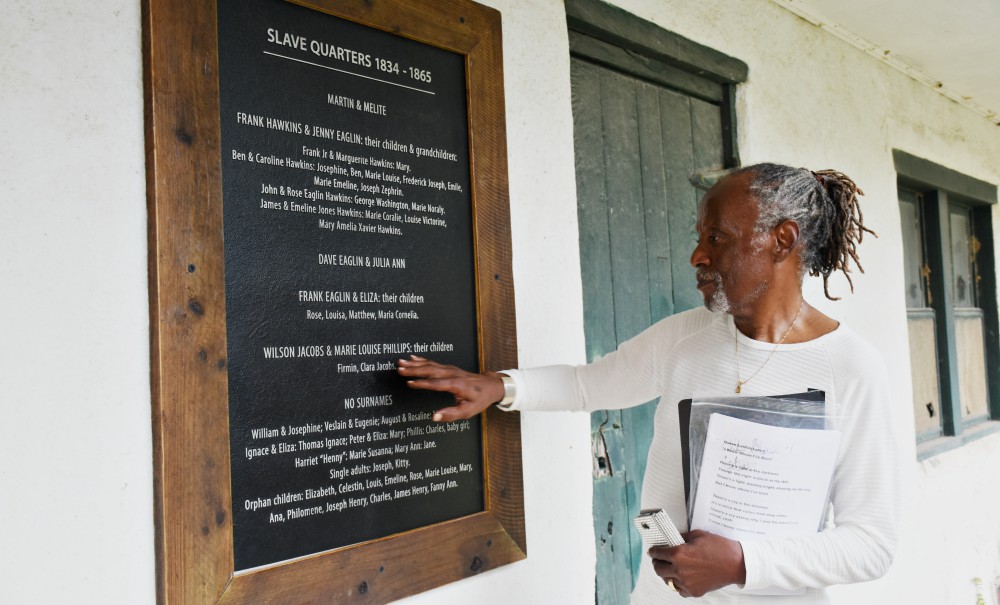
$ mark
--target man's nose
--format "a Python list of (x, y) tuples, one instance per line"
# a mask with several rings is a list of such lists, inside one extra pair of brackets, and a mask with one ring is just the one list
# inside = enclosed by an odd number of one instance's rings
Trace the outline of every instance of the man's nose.
[(701, 243), (698, 243), (691, 254), (690, 261), (691, 265), (696, 268), (707, 266), (710, 264), (708, 255), (705, 252)]

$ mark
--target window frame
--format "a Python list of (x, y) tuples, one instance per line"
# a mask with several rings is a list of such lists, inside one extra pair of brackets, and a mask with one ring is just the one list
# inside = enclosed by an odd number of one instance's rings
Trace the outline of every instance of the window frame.
[[(940, 165), (895, 149), (893, 155), (897, 176), (897, 190), (908, 190), (919, 194), (918, 212), (921, 216), (925, 261), (931, 271), (928, 306), (934, 312), (941, 415), (941, 435), (929, 430), (917, 435), (918, 459), (925, 459), (1000, 430), (1000, 334), (997, 309), (997, 277), (994, 256), (995, 251), (992, 206), (997, 204), (997, 187)], [(969, 209), (972, 236), (978, 240), (984, 252), (978, 256), (975, 271), (978, 280), (976, 301), (983, 315), (984, 349), (986, 365), (987, 395), (989, 399), (988, 415), (963, 420), (959, 393), (958, 354), (956, 339), (956, 319), (959, 314), (954, 306), (952, 283), (950, 215), (955, 207)]]

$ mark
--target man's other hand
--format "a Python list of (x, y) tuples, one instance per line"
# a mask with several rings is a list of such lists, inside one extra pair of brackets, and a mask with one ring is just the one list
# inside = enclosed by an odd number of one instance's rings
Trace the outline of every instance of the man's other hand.
[(742, 548), (739, 542), (714, 534), (700, 530), (695, 530), (682, 534), (687, 543), (674, 547), (651, 547), (647, 553), (652, 557), (655, 572), (665, 582), (672, 580), (673, 587), (684, 597), (700, 597), (709, 592), (730, 584), (745, 584), (746, 574)]

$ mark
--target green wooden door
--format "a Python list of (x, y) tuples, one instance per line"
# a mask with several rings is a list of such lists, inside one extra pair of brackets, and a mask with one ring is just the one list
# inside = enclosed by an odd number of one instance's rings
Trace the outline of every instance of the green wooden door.
[[(688, 259), (693, 248), (696, 205), (702, 192), (689, 183), (691, 173), (723, 167), (723, 104), (699, 98), (663, 84), (606, 66), (574, 51), (571, 68), (586, 342), (588, 361), (607, 353), (661, 318), (703, 304)], [(595, 413), (592, 418), (595, 456), (594, 514), (597, 557), (597, 603), (627, 603), (642, 555), (641, 542), (630, 521), (639, 509), (641, 487), (652, 430), (655, 401), (629, 410)]]

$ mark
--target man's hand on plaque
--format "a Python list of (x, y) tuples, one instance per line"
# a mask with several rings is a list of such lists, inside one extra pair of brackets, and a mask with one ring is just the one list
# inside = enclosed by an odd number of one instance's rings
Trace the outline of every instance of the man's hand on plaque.
[(408, 359), (400, 359), (397, 363), (397, 372), (407, 379), (408, 387), (451, 393), (455, 398), (456, 405), (438, 410), (434, 413), (433, 421), (447, 422), (465, 419), (475, 416), (503, 398), (504, 394), (504, 386), (499, 374), (495, 373), (478, 374), (466, 371), (454, 366), (441, 364), (412, 354)]

